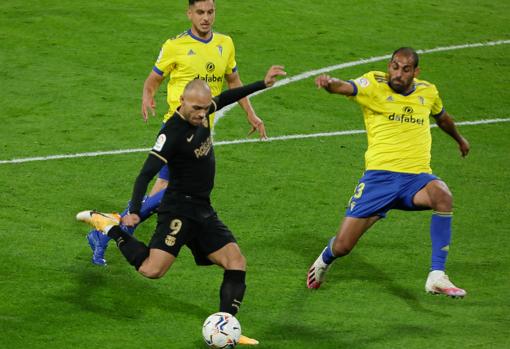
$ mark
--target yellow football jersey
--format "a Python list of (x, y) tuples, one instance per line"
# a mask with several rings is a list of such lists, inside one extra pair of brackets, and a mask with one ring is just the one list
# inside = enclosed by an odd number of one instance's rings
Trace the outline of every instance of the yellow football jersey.
[(187, 83), (192, 80), (198, 78), (206, 81), (210, 87), (213, 96), (219, 95), (222, 91), (224, 79), (225, 75), (233, 73), (237, 70), (235, 58), (235, 50), (233, 42), (229, 36), (214, 32), (212, 36), (209, 40), (203, 40), (193, 35), (190, 29), (174, 38), (167, 40), (162, 47), (158, 58), (153, 69), (158, 74), (165, 77), (170, 76), (167, 88), (167, 101), (169, 105), (169, 111), (164, 117), (164, 121), (168, 120), (174, 113), (176, 109), (180, 104), (180, 98)]
[(430, 163), (431, 151), (430, 116), (440, 116), (443, 111), (443, 105), (435, 85), (423, 80), (414, 79), (412, 91), (406, 95), (400, 94), (391, 89), (388, 83), (388, 75), (382, 72), (372, 71), (354, 80), (349, 81), (354, 87), (354, 94), (351, 98), (361, 106), (364, 116), (364, 120), (367, 132), (368, 148), (365, 154), (366, 170), (383, 170), (407, 173), (431, 173)]

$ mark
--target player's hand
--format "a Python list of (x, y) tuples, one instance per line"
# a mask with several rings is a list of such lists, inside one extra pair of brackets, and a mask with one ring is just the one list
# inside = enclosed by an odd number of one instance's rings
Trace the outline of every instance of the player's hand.
[(251, 126), (251, 130), (249, 131), (248, 136), (252, 135), (255, 131), (258, 131), (260, 139), (263, 140), (267, 139), (267, 136), (264, 124), (262, 120), (256, 115), (252, 114), (248, 116), (248, 122), (249, 122)]
[(323, 88), (327, 88), (331, 82), (332, 80), (332, 79), (329, 75), (323, 74), (322, 74), (315, 79), (315, 83), (318, 89)]
[(153, 116), (155, 116), (155, 111), (156, 105), (155, 101), (153, 97), (145, 97), (145, 95), (142, 99), (142, 105), (141, 112), (144, 122), (147, 122), (148, 118), (148, 108)]
[(140, 218), (137, 214), (129, 214), (121, 218), (121, 224), (130, 227), (132, 227), (136, 225), (140, 222), (141, 219)]
[(274, 65), (268, 70), (264, 79), (264, 82), (267, 88), (273, 86), (277, 79), (275, 78), (278, 76), (286, 76), (287, 74), (284, 70), (284, 66)]
[(470, 145), (469, 143), (465, 138), (461, 136), (461, 138), (458, 144), (459, 144), (459, 147), (462, 157), (464, 157), (468, 155), (470, 149)]

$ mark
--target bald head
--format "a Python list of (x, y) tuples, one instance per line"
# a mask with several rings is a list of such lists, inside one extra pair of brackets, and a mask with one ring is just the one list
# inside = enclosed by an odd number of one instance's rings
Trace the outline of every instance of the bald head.
[(201, 124), (208, 114), (209, 109), (212, 103), (212, 96), (210, 88), (203, 80), (196, 79), (189, 82), (185, 87), (182, 95), (181, 96), (181, 106), (179, 109), (180, 114), (189, 122), (193, 125), (197, 126)]
[(196, 95), (202, 95), (205, 97), (213, 98), (212, 97), (210, 88), (205, 81), (198, 79), (197, 79), (190, 81), (185, 87), (183, 93), (183, 97), (185, 98), (189, 96)]

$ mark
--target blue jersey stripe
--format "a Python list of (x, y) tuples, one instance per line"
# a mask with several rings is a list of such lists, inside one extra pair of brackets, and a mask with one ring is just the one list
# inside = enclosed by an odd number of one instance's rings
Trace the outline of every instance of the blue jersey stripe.
[(162, 76), (165, 74), (155, 66), (154, 66), (152, 70), (159, 75)]
[(358, 93), (358, 89), (356, 85), (353, 81), (349, 80), (347, 82), (351, 84), (354, 90), (351, 96), (356, 96)]
[(435, 114), (431, 116), (435, 118), (436, 118), (436, 119), (440, 117), (445, 111), (444, 106), (438, 114)]
[(191, 29), (189, 29), (188, 32), (189, 35), (194, 39), (203, 43), (208, 43), (213, 40), (214, 33), (211, 33), (211, 37), (209, 39), (205, 40), (200, 38), (196, 36), (192, 33)]

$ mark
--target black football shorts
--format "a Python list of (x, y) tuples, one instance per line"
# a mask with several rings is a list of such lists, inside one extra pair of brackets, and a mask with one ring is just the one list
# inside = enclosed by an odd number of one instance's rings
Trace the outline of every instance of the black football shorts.
[(229, 243), (236, 241), (232, 233), (211, 208), (209, 215), (188, 215), (175, 211), (166, 212), (158, 214), (158, 223), (154, 234), (149, 245), (150, 248), (156, 248), (168, 252), (174, 256), (177, 257), (182, 246), (187, 245), (193, 255), (197, 265), (209, 265), (214, 264), (206, 257), (210, 254), (220, 249)]

